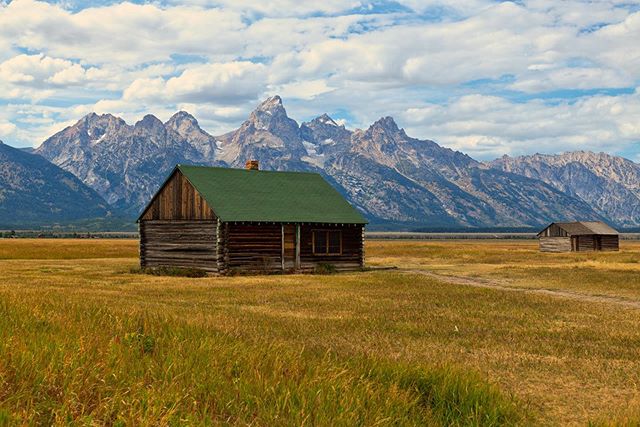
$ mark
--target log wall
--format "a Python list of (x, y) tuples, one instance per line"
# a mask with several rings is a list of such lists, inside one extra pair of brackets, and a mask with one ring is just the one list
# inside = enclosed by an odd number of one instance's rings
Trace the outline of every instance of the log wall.
[[(337, 271), (352, 271), (361, 269), (364, 265), (364, 227), (361, 225), (302, 225), (300, 233), (300, 268), (304, 271), (311, 271), (319, 264), (330, 264), (334, 266)], [(340, 230), (342, 234), (342, 253), (338, 255), (318, 255), (313, 253), (313, 249), (312, 234), (313, 230)]]
[(236, 271), (249, 271), (265, 273), (282, 271), (282, 224), (232, 224), (226, 224), (226, 234), (224, 240), (225, 267), (231, 272)]
[(197, 220), (215, 220), (215, 215), (211, 208), (195, 189), (183, 174), (178, 170), (169, 178), (161, 189), (154, 197), (142, 216), (141, 220), (184, 220), (188, 219)]
[(619, 251), (619, 236), (613, 235), (585, 235), (583, 236), (577, 236), (577, 251)]
[(581, 235), (570, 237), (540, 237), (540, 251), (545, 252), (569, 252), (573, 250), (582, 252), (587, 251), (619, 251), (619, 236), (611, 235)]
[(575, 236), (576, 240), (577, 238), (576, 249), (578, 251), (593, 251), (596, 249), (594, 236), (590, 235), (579, 235), (581, 236)]
[[(269, 273), (295, 270), (297, 263), (302, 271), (312, 271), (320, 264), (329, 264), (335, 267), (337, 271), (351, 271), (361, 269), (364, 265), (364, 227), (359, 225), (326, 226), (267, 224), (245, 224), (223, 223), (218, 220), (144, 220), (140, 220), (140, 262), (142, 267), (155, 267), (166, 266), (199, 268), (213, 273), (226, 274), (234, 272), (246, 272)], [(313, 230), (341, 230), (342, 249), (340, 254), (330, 255), (313, 254)], [(296, 257), (296, 248), (298, 244), (297, 227), (299, 227), (299, 252)]]
[(217, 221), (156, 220), (141, 220), (139, 225), (140, 229), (140, 259), (141, 267), (158, 267), (162, 266), (199, 268), (211, 272), (218, 272), (217, 235)]
[(602, 235), (604, 236), (600, 236), (601, 240), (601, 245), (600, 250), (605, 251), (618, 251), (619, 249), (619, 236), (615, 235)]
[(539, 247), (541, 252), (570, 252), (572, 248), (571, 247), (571, 237), (539, 237)]

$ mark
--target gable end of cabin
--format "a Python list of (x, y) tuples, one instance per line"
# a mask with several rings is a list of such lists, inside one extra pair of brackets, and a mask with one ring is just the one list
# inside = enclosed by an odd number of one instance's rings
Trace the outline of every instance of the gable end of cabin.
[(197, 268), (213, 273), (218, 273), (218, 240), (219, 222), (213, 210), (180, 170), (176, 168), (152, 199), (139, 218), (140, 246), (140, 264), (142, 268), (168, 267)]

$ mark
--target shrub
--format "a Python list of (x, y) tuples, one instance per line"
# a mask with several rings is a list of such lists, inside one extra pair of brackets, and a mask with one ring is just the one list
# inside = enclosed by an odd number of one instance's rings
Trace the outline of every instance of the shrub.
[(337, 272), (336, 268), (333, 264), (325, 263), (319, 263), (314, 269), (314, 273), (317, 274), (333, 274)]
[(181, 277), (196, 278), (207, 277), (207, 272), (203, 270), (195, 268), (173, 267), (166, 267), (161, 267), (149, 268), (132, 268), (129, 272), (136, 274), (146, 274), (158, 276), (166, 276)]

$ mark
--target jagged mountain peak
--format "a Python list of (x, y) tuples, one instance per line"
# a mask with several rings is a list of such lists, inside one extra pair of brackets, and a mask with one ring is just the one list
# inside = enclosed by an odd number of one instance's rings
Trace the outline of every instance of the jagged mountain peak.
[(344, 127), (344, 125), (340, 125), (334, 120), (326, 113), (323, 113), (323, 114), (313, 119), (313, 120), (309, 123), (326, 125), (338, 127)]
[(189, 113), (185, 111), (179, 111), (172, 116), (164, 125), (167, 128), (175, 131), (182, 135), (193, 133), (193, 132), (206, 133), (201, 129), (197, 120), (194, 116)]
[(602, 152), (596, 152), (584, 150), (565, 152), (558, 154), (545, 154), (537, 153), (530, 155), (525, 155), (513, 157), (505, 155), (493, 161), (494, 164), (501, 163), (522, 163), (541, 162), (558, 165), (565, 165), (573, 162), (587, 164), (603, 163), (616, 164), (623, 164), (636, 165), (634, 162), (628, 159)]
[(257, 110), (264, 111), (268, 111), (275, 109), (277, 109), (284, 106), (283, 105), (282, 99), (279, 95), (276, 95), (269, 97), (262, 102), (257, 108)]
[(164, 124), (178, 123), (182, 123), (180, 122), (186, 121), (190, 122), (198, 126), (198, 122), (196, 118), (191, 114), (183, 110), (181, 110), (172, 115), (171, 118)]
[(640, 213), (640, 166), (630, 160), (601, 152), (597, 153), (583, 150), (558, 154), (537, 154), (514, 157), (503, 156), (489, 163), (491, 167), (542, 181), (561, 191), (586, 201), (605, 217), (618, 224), (635, 226), (639, 224), (638, 217)]
[[(589, 205), (584, 203), (582, 193), (568, 193), (536, 179), (492, 169), (463, 154), (438, 145), (434, 141), (410, 138), (391, 116), (382, 117), (366, 129), (353, 132), (340, 125), (326, 113), (300, 125), (288, 116), (280, 96), (274, 95), (262, 101), (238, 129), (215, 138), (201, 129), (193, 116), (184, 111), (177, 112), (163, 125), (155, 116), (147, 115), (134, 126), (105, 125), (96, 114), (86, 119), (101, 125), (62, 131), (45, 141), (38, 153), (77, 176), (114, 206), (135, 212), (149, 199), (167, 173), (177, 163), (185, 163), (242, 167), (247, 159), (258, 159), (264, 170), (307, 170), (320, 172), (355, 204), (375, 220), (424, 225), (428, 224), (502, 226), (534, 225), (584, 215), (599, 218)], [(604, 172), (619, 170), (620, 180), (640, 182), (639, 178), (616, 163), (604, 161), (588, 168)], [(566, 171), (567, 180), (583, 174), (585, 167), (571, 166)], [(640, 218), (640, 207), (635, 210), (628, 203), (618, 209)], [(628, 198), (626, 193), (618, 192), (619, 196)]]
[(91, 112), (76, 122), (75, 127), (90, 127), (102, 123), (116, 123), (124, 125), (126, 124), (124, 120), (109, 113), (99, 114)]
[(379, 119), (372, 124), (369, 129), (380, 129), (389, 132), (398, 132), (401, 130), (398, 126), (394, 119), (390, 116), (386, 116)]
[(293, 133), (298, 131), (299, 127), (296, 121), (288, 117), (280, 96), (276, 95), (266, 99), (251, 113), (247, 121), (242, 125), (241, 129), (253, 128), (260, 131)]
[(143, 119), (137, 122), (136, 122), (135, 126), (136, 128), (141, 127), (164, 127), (164, 125), (161, 120), (154, 115), (152, 114), (148, 114), (143, 117)]

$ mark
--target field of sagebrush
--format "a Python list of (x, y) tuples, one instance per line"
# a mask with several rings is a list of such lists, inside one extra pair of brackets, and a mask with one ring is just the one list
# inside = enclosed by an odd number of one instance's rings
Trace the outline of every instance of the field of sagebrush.
[[(461, 425), (582, 424), (612, 421), (633, 423), (640, 379), (640, 310), (617, 304), (618, 299), (640, 300), (640, 245), (625, 244), (619, 254), (538, 254), (531, 242), (369, 242), (366, 247), (370, 265), (397, 265), (404, 270), (331, 275), (314, 275), (190, 278), (150, 276), (131, 272), (137, 263), (137, 242), (122, 240), (0, 240), (0, 424), (155, 425)], [(512, 288), (562, 290), (576, 295), (611, 295), (611, 301), (595, 302), (578, 298), (452, 284), (420, 273), (424, 270), (445, 275), (498, 280)]]

